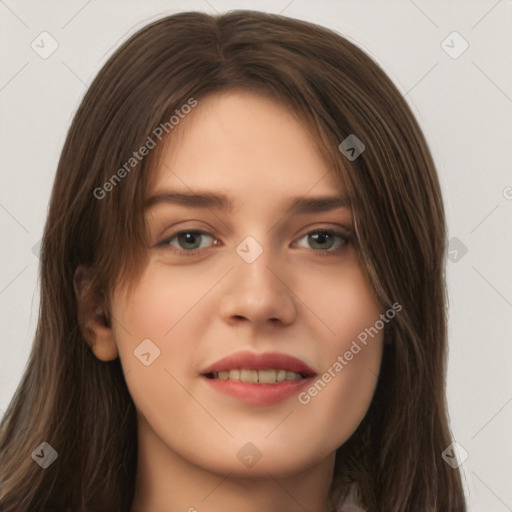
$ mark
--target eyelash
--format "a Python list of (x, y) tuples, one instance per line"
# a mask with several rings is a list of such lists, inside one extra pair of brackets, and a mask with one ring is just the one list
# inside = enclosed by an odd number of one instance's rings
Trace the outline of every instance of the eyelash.
[[(344, 250), (351, 241), (352, 235), (348, 232), (344, 232), (330, 228), (320, 228), (308, 232), (299, 238), (299, 240), (309, 235), (319, 233), (337, 236), (343, 240), (343, 245), (328, 250), (322, 249), (316, 250), (312, 249), (314, 253), (320, 256), (338, 256), (340, 251)], [(196, 256), (205, 249), (194, 249), (190, 250), (178, 249), (169, 245), (172, 240), (180, 235), (185, 233), (197, 235), (204, 235), (209, 236), (216, 240), (210, 233), (201, 230), (191, 229), (185, 229), (174, 233), (160, 242), (156, 244), (156, 247), (161, 247), (167, 250), (168, 249), (179, 255), (184, 255), (187, 257), (192, 257)], [(211, 246), (206, 249), (212, 248)]]

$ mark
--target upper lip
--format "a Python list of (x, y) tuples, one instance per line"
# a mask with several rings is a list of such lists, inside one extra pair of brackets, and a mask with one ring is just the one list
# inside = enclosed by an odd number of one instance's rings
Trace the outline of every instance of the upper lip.
[(257, 353), (245, 351), (243, 352), (238, 352), (223, 358), (214, 363), (202, 371), (202, 375), (223, 371), (228, 371), (234, 369), (249, 369), (253, 370), (276, 369), (282, 369), (300, 374), (306, 377), (315, 376), (316, 372), (311, 367), (301, 360), (293, 356), (282, 353), (273, 352), (263, 353)]

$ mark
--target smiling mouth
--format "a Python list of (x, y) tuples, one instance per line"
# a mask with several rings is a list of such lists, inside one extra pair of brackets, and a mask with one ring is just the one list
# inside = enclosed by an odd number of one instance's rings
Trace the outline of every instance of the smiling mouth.
[(287, 381), (299, 380), (307, 378), (309, 376), (304, 374), (282, 369), (263, 369), (259, 370), (247, 369), (233, 369), (228, 371), (210, 372), (203, 375), (209, 379), (216, 379), (226, 381), (236, 381), (249, 383), (272, 384)]

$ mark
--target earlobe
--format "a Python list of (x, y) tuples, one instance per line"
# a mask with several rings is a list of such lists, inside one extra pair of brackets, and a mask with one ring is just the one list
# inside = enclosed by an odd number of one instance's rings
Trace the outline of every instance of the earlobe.
[(83, 337), (90, 347), (96, 357), (103, 361), (110, 361), (116, 359), (118, 356), (117, 348), (114, 337), (110, 317), (104, 306), (99, 300), (91, 288), (92, 276), (92, 268), (81, 265), (76, 270), (74, 276), (74, 287), (77, 300), (77, 316), (79, 327)]
[(94, 320), (93, 324), (89, 325), (89, 328), (92, 333), (88, 342), (95, 356), (102, 361), (110, 361), (116, 359), (118, 356), (117, 348), (111, 327), (104, 326), (102, 322), (97, 320)]

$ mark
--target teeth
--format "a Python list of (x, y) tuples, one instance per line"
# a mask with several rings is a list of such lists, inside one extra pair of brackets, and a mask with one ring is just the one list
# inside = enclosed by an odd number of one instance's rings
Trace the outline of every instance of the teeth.
[(236, 369), (229, 371), (229, 380), (240, 380), (240, 370)]
[(300, 374), (282, 369), (267, 369), (261, 370), (239, 369), (235, 369), (228, 371), (222, 371), (214, 373), (214, 378), (221, 380), (228, 380), (252, 383), (272, 384), (278, 382), (282, 382), (286, 380), (296, 380), (304, 378)]
[(267, 370), (259, 370), (258, 373), (258, 382), (266, 384), (275, 383), (277, 375), (276, 374), (276, 370), (269, 369)]
[(255, 383), (258, 382), (258, 371), (256, 370), (250, 370), (242, 369), (240, 372), (240, 381), (245, 382)]

